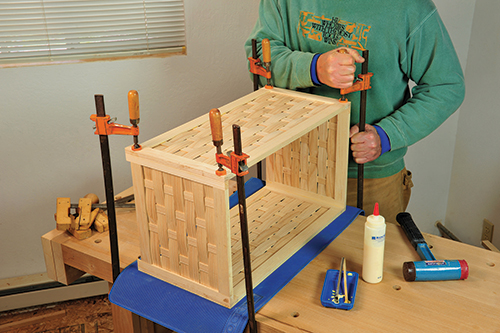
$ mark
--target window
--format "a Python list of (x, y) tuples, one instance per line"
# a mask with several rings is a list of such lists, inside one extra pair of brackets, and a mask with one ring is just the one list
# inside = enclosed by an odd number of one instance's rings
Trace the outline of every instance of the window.
[(1, 0), (0, 5), (0, 66), (11, 64), (19, 65), (29, 63), (49, 63), (76, 60), (156, 55), (174, 52), (183, 52), (185, 48), (185, 33), (183, 0), (25, 0), (9, 1)]

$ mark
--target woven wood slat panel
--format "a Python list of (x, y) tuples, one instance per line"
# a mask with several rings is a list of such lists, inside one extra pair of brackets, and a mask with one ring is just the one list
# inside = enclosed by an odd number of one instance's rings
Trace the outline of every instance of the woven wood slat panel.
[[(247, 214), (249, 234), (250, 250), (252, 262), (252, 270), (256, 270), (261, 265), (297, 236), (329, 209), (318, 204), (305, 202), (291, 196), (289, 197), (277, 194), (263, 189), (259, 194), (249, 198), (247, 202)], [(232, 242), (233, 282), (235, 285), (243, 280), (244, 276), (238, 209), (231, 209)]]
[[(276, 93), (271, 93), (256, 97), (242, 105), (237, 106), (229, 112), (222, 114), (224, 147), (232, 147), (232, 125), (236, 124), (241, 127), (242, 139), (244, 146), (244, 151), (248, 154), (257, 147), (270, 142), (281, 133), (295, 127), (306, 118), (321, 112), (330, 105), (317, 101), (311, 101), (304, 98)], [(153, 148), (194, 160), (198, 160), (215, 166), (215, 150), (212, 143), (208, 115), (206, 122), (187, 131), (181, 133)]]
[(337, 123), (336, 116), (326, 123), (322, 124), (305, 135), (279, 150), (274, 154), (268, 157), (267, 162), (267, 179), (271, 181), (276, 182), (295, 187), (315, 193), (328, 196), (333, 197), (333, 190), (335, 186), (336, 148)]
[(150, 248), (152, 256), (152, 264), (180, 275), (201, 284), (217, 289), (217, 236), (214, 230), (215, 226), (213, 195), (213, 189), (198, 183), (145, 167), (144, 169), (146, 201), (146, 209), (149, 221)]

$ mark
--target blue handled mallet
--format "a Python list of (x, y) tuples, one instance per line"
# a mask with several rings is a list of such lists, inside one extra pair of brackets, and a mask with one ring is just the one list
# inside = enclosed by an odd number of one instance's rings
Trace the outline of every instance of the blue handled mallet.
[(397, 214), (396, 218), (397, 222), (399, 223), (413, 246), (423, 261), (405, 262), (403, 265), (403, 274), (406, 281), (427, 281), (450, 280), (463, 280), (467, 278), (469, 274), (469, 268), (466, 260), (436, 260), (425, 240), (409, 213), (405, 212)]

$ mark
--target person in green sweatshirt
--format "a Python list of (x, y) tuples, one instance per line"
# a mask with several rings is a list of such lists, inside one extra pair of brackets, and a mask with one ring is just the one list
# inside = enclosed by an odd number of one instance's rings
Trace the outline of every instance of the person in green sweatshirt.
[[(369, 50), (369, 71), (374, 74), (371, 80), (371, 89), (367, 91), (366, 128), (364, 132), (358, 132), (360, 93), (353, 93), (347, 96), (351, 103), (350, 156), (348, 171), (348, 205), (356, 206), (356, 191), (357, 163), (364, 163), (364, 210), (371, 214), (376, 201), (380, 206), (380, 212), (388, 221), (396, 222), (395, 217), (398, 213), (406, 210), (412, 187), (411, 174), (405, 167), (404, 158), (408, 147), (431, 133), (445, 121), (462, 103), (465, 93), (465, 85), (461, 66), (450, 38), (433, 2), (428, 0), (261, 0), (258, 20), (245, 45), (247, 56), (251, 56), (251, 40), (256, 39), (260, 48), (260, 41), (265, 38), (270, 39), (272, 83), (276, 86), (336, 98), (340, 97), (340, 88), (346, 88), (352, 85), (364, 61), (361, 55), (363, 50)], [(341, 49), (348, 51), (342, 54)]]

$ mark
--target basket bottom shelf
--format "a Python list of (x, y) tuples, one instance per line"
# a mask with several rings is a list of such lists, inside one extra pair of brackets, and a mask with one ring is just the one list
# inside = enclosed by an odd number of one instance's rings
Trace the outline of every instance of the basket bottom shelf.
[[(345, 204), (330, 198), (281, 184), (268, 182), (266, 186), (247, 198), (247, 219), (248, 223), (253, 283), (255, 287), (341, 214), (345, 211)], [(138, 265), (139, 270), (217, 303), (230, 308), (246, 295), (244, 278), (239, 213), (239, 209), (237, 205), (230, 210), (231, 264), (230, 274), (233, 278), (227, 277), (227, 281), (232, 281), (232, 288), (226, 285), (229, 295), (197, 281), (190, 280), (187, 276), (182, 276), (156, 265), (139, 260)]]
[[(255, 287), (311, 239), (329, 224), (345, 210), (345, 206), (332, 199), (295, 188), (275, 183), (270, 183), (247, 199), (247, 217), (253, 282)], [(241, 232), (238, 207), (234, 207), (231, 211), (231, 241), (233, 284), (234, 294), (244, 296), (245, 288), (244, 283), (243, 260), (241, 237)]]

